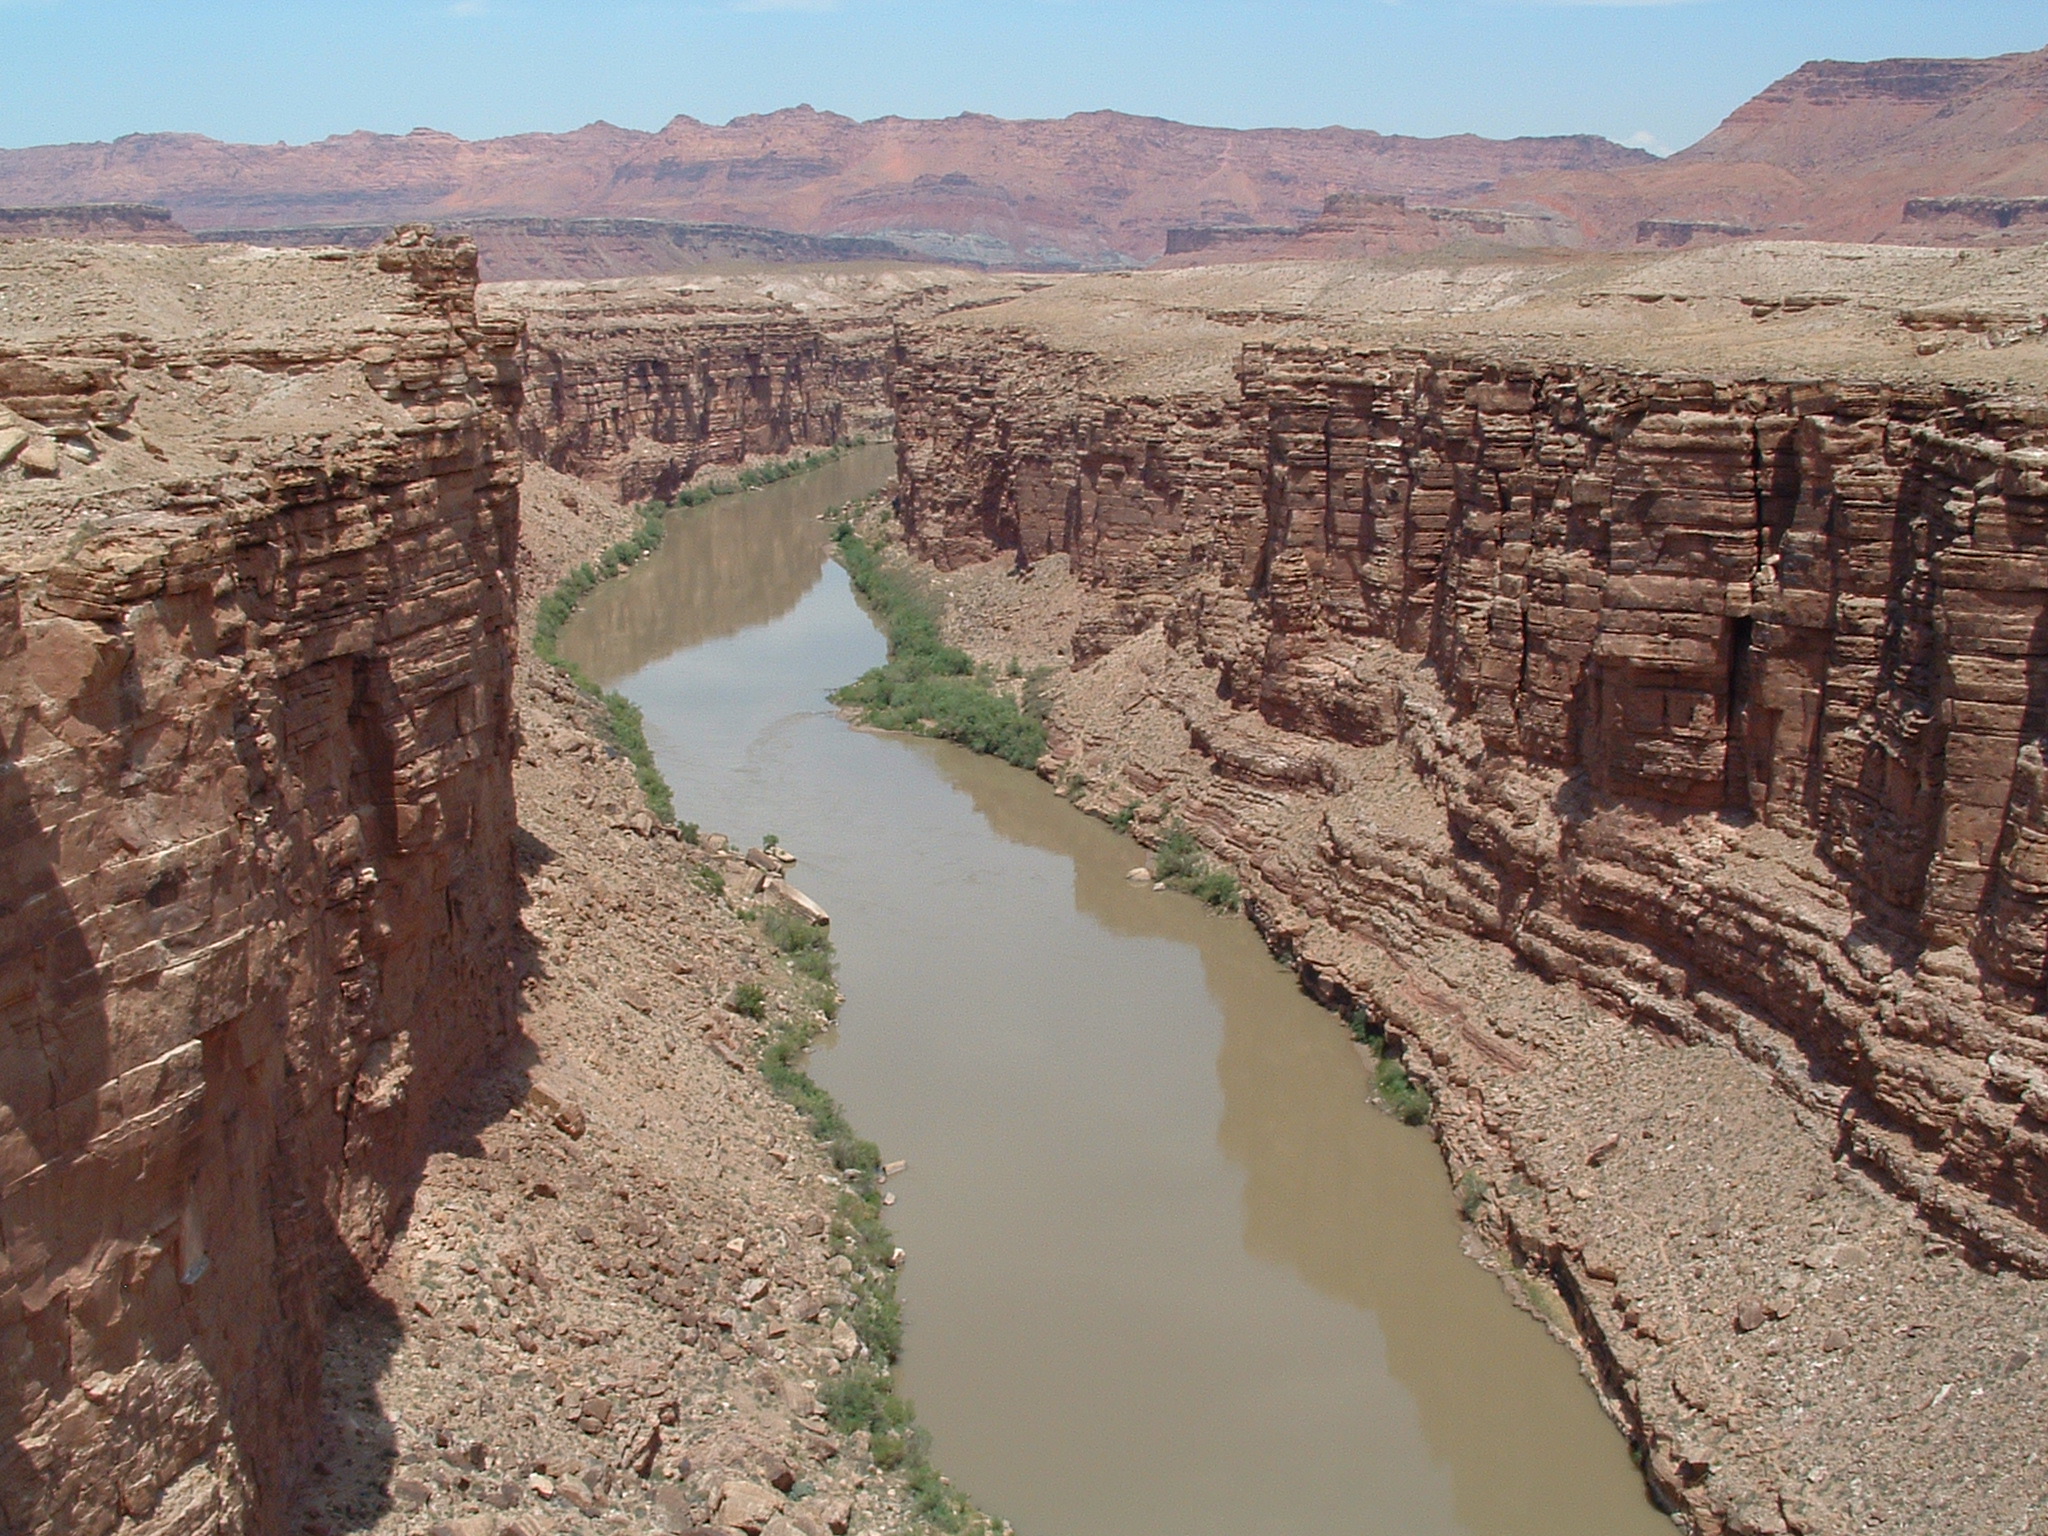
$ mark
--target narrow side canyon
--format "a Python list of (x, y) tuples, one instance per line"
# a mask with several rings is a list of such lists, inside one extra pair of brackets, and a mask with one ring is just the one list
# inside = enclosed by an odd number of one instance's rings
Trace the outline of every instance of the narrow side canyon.
[(937, 268), (851, 267), (730, 274), (721, 272), (589, 283), (531, 282), (492, 284), (484, 291), (486, 311), (524, 324), (519, 367), (527, 389), (519, 436), (529, 459), (602, 484), (625, 500), (667, 499), (703, 469), (889, 431), (888, 373), (895, 321), (1027, 291), (1035, 281)]

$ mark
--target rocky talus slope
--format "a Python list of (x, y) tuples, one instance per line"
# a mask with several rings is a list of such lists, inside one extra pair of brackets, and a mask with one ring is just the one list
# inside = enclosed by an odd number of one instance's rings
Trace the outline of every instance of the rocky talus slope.
[(525, 326), (519, 364), (527, 388), (519, 433), (528, 456), (552, 468), (605, 484), (626, 500), (668, 497), (705, 467), (834, 443), (854, 435), (887, 432), (889, 421), (888, 375), (895, 323), (1023, 291), (1032, 284), (939, 268), (884, 267), (724, 273), (586, 283), (527, 282), (490, 285), (483, 301), (491, 314)]
[(353, 257), (24, 242), (0, 247), (0, 959), (0, 1526), (22, 1532), (265, 1530), (276, 1523), (312, 1430), (327, 1301), (378, 1260), (421, 1161), (432, 1106), (514, 1026), (512, 571), (517, 511), (515, 330), (476, 318), (474, 249), (415, 232)]
[(1665, 1499), (1705, 1531), (2006, 1530), (2048, 1498), (2041, 1320), (2048, 1263), (2048, 864), (2043, 864), (2048, 423), (2048, 263), (2039, 252), (1998, 258), (1760, 247), (1652, 262), (1219, 271), (1089, 280), (903, 332), (896, 374), (903, 534), (953, 577), (953, 632), (989, 660), (1064, 661), (1047, 772), (1100, 814), (1128, 811), (1148, 839), (1178, 817), (1241, 874), (1254, 916), (1319, 995), (1384, 1027), (1438, 1098), (1436, 1128), (1483, 1251), (1575, 1345)]

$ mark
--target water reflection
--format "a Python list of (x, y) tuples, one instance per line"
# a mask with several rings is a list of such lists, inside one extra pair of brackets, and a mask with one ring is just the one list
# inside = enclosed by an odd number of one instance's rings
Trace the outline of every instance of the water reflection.
[(830, 548), (820, 512), (885, 487), (894, 476), (894, 447), (885, 443), (854, 450), (822, 469), (750, 493), (719, 498), (702, 506), (671, 513), (665, 541), (650, 559), (594, 593), (562, 636), (561, 652), (607, 688), (648, 663), (680, 649), (771, 622), (787, 614), (816, 583)]

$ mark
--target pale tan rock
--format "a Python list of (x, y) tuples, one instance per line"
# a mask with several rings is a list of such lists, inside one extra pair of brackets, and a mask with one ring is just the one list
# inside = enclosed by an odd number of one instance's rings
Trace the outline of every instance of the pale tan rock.
[(58, 447), (55, 438), (40, 436), (28, 437), (13, 457), (24, 473), (41, 476), (54, 476), (59, 472), (60, 464)]
[(730, 1480), (721, 1485), (713, 1507), (713, 1520), (718, 1524), (749, 1532), (751, 1536), (759, 1536), (786, 1506), (783, 1497), (773, 1489), (760, 1484), (741, 1480)]

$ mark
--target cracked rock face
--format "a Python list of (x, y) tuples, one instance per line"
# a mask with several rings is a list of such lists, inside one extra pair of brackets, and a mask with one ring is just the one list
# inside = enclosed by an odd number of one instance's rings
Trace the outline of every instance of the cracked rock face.
[(325, 1309), (381, 1253), (435, 1099), (512, 1023), (511, 577), (518, 507), (516, 330), (476, 319), (474, 249), (407, 230), (378, 250), (349, 256), (24, 242), (0, 252), (10, 302), (0, 314), (0, 403), (62, 449), (53, 461), (0, 466), (0, 1015), (0, 1528), (189, 1531), (264, 1526), (278, 1515), (310, 1430)]
[[(1078, 663), (1157, 623), (1173, 649), (1200, 659), (1237, 711), (1298, 740), (1286, 762), (1233, 745), (1230, 719), (1191, 726), (1191, 743), (1226, 779), (1335, 786), (1312, 743), (1407, 743), (1438, 785), (1460, 846), (1429, 914), (1589, 988), (1646, 1023), (1681, 1033), (1781, 1031), (1816, 1070), (1801, 1090), (1836, 1113), (1860, 1152), (1957, 1221), (1988, 1252), (2048, 1270), (2048, 1129), (1990, 1059), (2048, 1060), (2040, 1018), (2048, 929), (2040, 714), (2048, 701), (2035, 633), (2048, 613), (2048, 409), (1948, 388), (1841, 384), (1734, 385), (1586, 365), (1516, 367), (1469, 356), (1291, 342), (1248, 345), (1228, 401), (1096, 397), (1069, 389), (1074, 361), (983, 333), (933, 330), (911, 340), (900, 378), (905, 527), (915, 547), (946, 565), (1011, 548), (1030, 558), (1061, 551), (1115, 605), (1076, 633)], [(1336, 826), (1318, 882), (1369, 909), (1384, 899)]]

